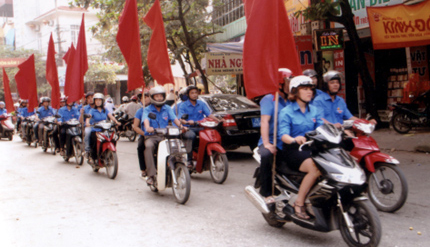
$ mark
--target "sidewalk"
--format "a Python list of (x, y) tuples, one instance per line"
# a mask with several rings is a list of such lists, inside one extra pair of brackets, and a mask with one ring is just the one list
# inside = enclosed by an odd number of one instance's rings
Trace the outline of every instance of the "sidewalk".
[(430, 132), (428, 129), (415, 131), (414, 129), (407, 134), (400, 134), (392, 129), (385, 128), (377, 130), (370, 135), (376, 140), (378, 144), (381, 149), (390, 150), (415, 152), (419, 152), (430, 153)]

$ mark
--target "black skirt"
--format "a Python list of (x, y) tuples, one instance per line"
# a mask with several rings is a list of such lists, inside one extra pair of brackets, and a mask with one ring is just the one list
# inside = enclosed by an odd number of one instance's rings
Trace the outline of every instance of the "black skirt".
[(291, 145), (284, 144), (283, 149), (283, 157), (286, 162), (287, 166), (291, 169), (298, 172), (301, 165), (306, 159), (311, 158), (311, 150), (308, 146), (304, 146), (300, 152), (299, 149), (299, 145), (297, 144), (289, 144)]

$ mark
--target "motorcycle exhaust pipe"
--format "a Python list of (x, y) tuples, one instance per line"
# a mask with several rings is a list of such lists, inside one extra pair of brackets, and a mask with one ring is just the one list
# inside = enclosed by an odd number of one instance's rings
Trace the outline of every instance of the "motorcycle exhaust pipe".
[(258, 210), (264, 214), (269, 214), (270, 212), (270, 211), (265, 202), (263, 197), (259, 194), (253, 186), (249, 185), (245, 187), (245, 194), (247, 198), (250, 202), (254, 204), (254, 205)]

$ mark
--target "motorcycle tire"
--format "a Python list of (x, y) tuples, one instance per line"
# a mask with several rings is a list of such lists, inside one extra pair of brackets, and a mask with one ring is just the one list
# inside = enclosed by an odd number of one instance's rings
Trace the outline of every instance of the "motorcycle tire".
[[(398, 166), (391, 164), (384, 163), (380, 164), (377, 164), (375, 168), (375, 173), (372, 173), (368, 178), (368, 190), (369, 198), (375, 207), (379, 210), (385, 212), (394, 212), (398, 210), (403, 206), (407, 199), (408, 191), (408, 186), (407, 181), (405, 176), (401, 170)], [(378, 189), (377, 183), (382, 187)], [(378, 178), (383, 180), (376, 181)]]
[(134, 142), (136, 140), (137, 134), (134, 130), (132, 132), (134, 133), (130, 136), (128, 138), (130, 142)]
[[(402, 113), (395, 113), (392, 118), (392, 119), (391, 123), (395, 131), (401, 134), (405, 134), (409, 132), (412, 128), (411, 120), (410, 119), (406, 114)], [(404, 121), (408, 121), (410, 123), (404, 123)]]
[(13, 134), (11, 133), (9, 133), (8, 140), (11, 141), (13, 140)]
[(49, 145), (51, 153), (54, 155), (56, 155), (56, 150), (54, 141), (52, 135), (50, 138), (49, 136), (48, 142), (49, 140)]
[(226, 154), (224, 154), (214, 151), (212, 154), (213, 164), (209, 159), (210, 167), (210, 174), (214, 182), (218, 184), (222, 184), (227, 179), (228, 173), (228, 160)]
[(358, 246), (369, 247), (378, 246), (381, 239), (381, 235), (382, 233), (380, 220), (377, 212), (374, 206), (367, 200), (360, 200), (358, 201), (353, 201), (348, 205), (343, 205), (344, 210), (347, 214), (354, 227), (354, 232), (352, 233), (350, 232), (343, 215), (340, 210), (338, 215), (339, 225), (339, 229), (341, 233), (342, 237), (349, 247), (354, 247)]
[(82, 143), (78, 141), (73, 140), (73, 144), (75, 160), (77, 164), (81, 166), (83, 163), (84, 159), (83, 154), (83, 150)]
[(107, 175), (110, 179), (114, 179), (116, 177), (118, 170), (118, 160), (116, 152), (114, 152), (111, 150), (107, 150), (105, 151), (104, 160), (104, 164), (106, 168)]
[(175, 166), (175, 170), (174, 173), (176, 178), (177, 184), (177, 185), (172, 184), (172, 187), (173, 193), (177, 203), (181, 204), (185, 204), (189, 198), (191, 190), (191, 178), (188, 169), (185, 165), (181, 163), (177, 163)]

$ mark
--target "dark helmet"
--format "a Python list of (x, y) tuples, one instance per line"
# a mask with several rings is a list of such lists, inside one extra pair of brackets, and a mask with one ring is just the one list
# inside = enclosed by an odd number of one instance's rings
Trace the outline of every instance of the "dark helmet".
[[(156, 106), (163, 106), (165, 104), (166, 100), (166, 91), (164, 87), (160, 86), (156, 86), (156, 87), (151, 88), (149, 92), (151, 104), (155, 105)], [(161, 101), (156, 101), (153, 96), (158, 94), (162, 94), (163, 96), (163, 100)]]
[(307, 69), (303, 71), (303, 75), (304, 75), (308, 76), (312, 78), (312, 77), (316, 77), (318, 75), (316, 71), (312, 69)]
[(337, 71), (333, 70), (331, 70), (327, 72), (323, 75), (323, 82), (324, 80), (323, 86), (323, 90), (327, 92), (329, 90), (328, 87), (328, 82), (334, 80), (338, 80), (340, 85), (339, 90), (340, 91), (342, 87), (342, 80), (341, 73)]
[(181, 101), (185, 101), (188, 100), (187, 92), (187, 88), (185, 88), (187, 87), (183, 88), (179, 91), (178, 96), (181, 100)]
[(190, 94), (191, 90), (195, 90), (194, 89), (198, 91), (199, 91), (199, 88), (197, 86), (191, 85), (187, 87), (186, 92), (186, 94), (189, 98), (189, 92)]
[(87, 97), (92, 96), (94, 95), (94, 92), (88, 92), (85, 94), (85, 98), (89, 98)]

